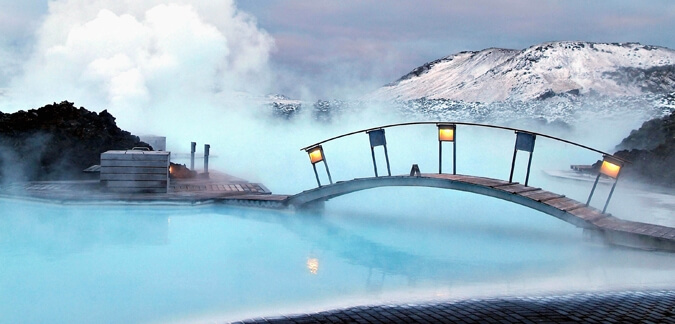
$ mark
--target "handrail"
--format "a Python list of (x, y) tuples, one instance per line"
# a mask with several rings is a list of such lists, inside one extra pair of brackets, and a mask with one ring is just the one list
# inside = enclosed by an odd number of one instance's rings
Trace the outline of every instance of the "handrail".
[(420, 122), (411, 122), (391, 124), (382, 126), (369, 128), (351, 132), (332, 137), (327, 139), (302, 148), (300, 149), (301, 151), (310, 149), (324, 143), (329, 142), (344, 137), (374, 130), (400, 126), (418, 125), (435, 124), (435, 125), (442, 124), (450, 124), (482, 127), (509, 130), (527, 133), (559, 141), (579, 147), (604, 155), (613, 157), (625, 163), (631, 163), (630, 161), (600, 150), (581, 144), (577, 143), (557, 137), (541, 133), (526, 130), (503, 126), (484, 124), (477, 123), (459, 122), (424, 121)]

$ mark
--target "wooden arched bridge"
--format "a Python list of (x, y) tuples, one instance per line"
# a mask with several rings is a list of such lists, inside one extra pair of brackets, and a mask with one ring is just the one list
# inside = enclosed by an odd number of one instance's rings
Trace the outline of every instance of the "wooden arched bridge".
[[(629, 162), (605, 152), (560, 138), (544, 134), (507, 127), (472, 123), (460, 123), (414, 122), (388, 125), (351, 132), (330, 138), (303, 148), (308, 154), (314, 171), (318, 187), (294, 195), (244, 196), (227, 198), (226, 203), (282, 208), (289, 207), (299, 209), (321, 207), (325, 201), (344, 195), (364, 190), (381, 187), (399, 187), (403, 186), (441, 188), (474, 193), (513, 202), (542, 212), (584, 229), (588, 235), (613, 244), (646, 249), (658, 249), (675, 251), (675, 228), (623, 220), (605, 213), (623, 166)], [(530, 167), (537, 137), (544, 137), (579, 147), (600, 154), (604, 159), (585, 203), (537, 187), (529, 186)], [(509, 180), (457, 174), (456, 155), (456, 136), (458, 127), (486, 127), (514, 131), (516, 135)], [(390, 170), (385, 128), (427, 124), (436, 125), (438, 133), (439, 153), (439, 173), (421, 173), (417, 165), (413, 165), (409, 174), (401, 175), (392, 175)], [(375, 177), (360, 178), (344, 181), (333, 182), (322, 144), (361, 132), (369, 136)], [(598, 181), (601, 177), (612, 179), (614, 182), (602, 210), (592, 207), (590, 203)], [(529, 153), (527, 169), (524, 183), (513, 182), (513, 176), (517, 153), (521, 151)], [(444, 143), (452, 144), (452, 173), (442, 173), (443, 155), (442, 149)], [(387, 174), (380, 175), (375, 157), (374, 149), (381, 145), (384, 150)], [(328, 184), (322, 184), (316, 166), (320, 163), (324, 164)]]
[[(629, 162), (596, 149), (549, 135), (508, 127), (471, 123), (414, 122), (388, 125), (355, 131), (330, 138), (303, 148), (308, 153), (318, 186), (294, 195), (274, 195), (261, 184), (252, 183), (226, 175), (219, 176), (216, 172), (210, 172), (208, 178), (192, 180), (170, 180), (166, 194), (122, 194), (101, 190), (99, 181), (18, 183), (0, 187), (0, 196), (16, 196), (17, 191), (21, 196), (65, 203), (151, 202), (185, 204), (217, 203), (280, 209), (287, 208), (300, 209), (321, 207), (329, 199), (364, 190), (381, 187), (404, 186), (439, 188), (464, 191), (505, 200), (531, 208), (582, 228), (590, 237), (599, 238), (609, 243), (637, 248), (666, 250), (675, 252), (675, 228), (619, 219), (606, 212), (623, 166)], [(529, 184), (530, 168), (537, 138), (542, 137), (569, 144), (598, 154), (604, 158), (587, 199), (584, 203)], [(498, 179), (459, 174), (456, 156), (456, 146), (463, 143), (457, 140), (458, 131), (466, 127), (485, 127), (515, 132), (511, 170), (508, 179)], [(438, 135), (438, 173), (421, 173), (415, 163), (407, 175), (391, 175), (385, 129), (410, 125), (433, 125)], [(326, 143), (348, 136), (367, 133), (370, 144), (374, 176), (334, 182), (331, 176), (323, 146)], [(591, 203), (596, 186), (601, 177), (614, 182), (601, 210), (594, 208)], [(528, 154), (528, 162), (523, 183), (512, 181), (518, 152)], [(443, 146), (452, 145), (452, 172), (443, 172)], [(375, 156), (375, 149), (380, 147), (384, 150), (386, 173), (378, 166)], [(324, 164), (325, 175), (319, 176), (318, 164)], [(320, 178), (328, 179), (328, 183), (321, 184)]]

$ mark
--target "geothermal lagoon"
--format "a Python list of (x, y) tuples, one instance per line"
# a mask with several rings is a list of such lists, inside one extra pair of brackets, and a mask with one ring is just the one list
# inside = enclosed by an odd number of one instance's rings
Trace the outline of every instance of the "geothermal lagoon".
[[(0, 199), (0, 261), (0, 310), (3, 322), (43, 323), (100, 322), (116, 323), (221, 322), (264, 316), (300, 313), (357, 305), (460, 299), (484, 296), (542, 295), (566, 292), (672, 288), (675, 284), (675, 254), (615, 247), (586, 239), (581, 229), (537, 211), (497, 199), (456, 191), (426, 188), (377, 188), (329, 200), (322, 212), (280, 211), (212, 205), (192, 206), (152, 204), (97, 204), (73, 205), (11, 199)], [(273, 165), (273, 169), (260, 174), (274, 192), (294, 192), (316, 186), (305, 152), (292, 152), (299, 156)], [(641, 208), (645, 215), (655, 215), (650, 221), (672, 227), (670, 194), (665, 197), (661, 207), (635, 194), (635, 188), (619, 188), (610, 212), (622, 218)], [(366, 143), (364, 159), (346, 153), (353, 143), (347, 140), (326, 150), (336, 177), (346, 178), (372, 173)], [(549, 178), (541, 169), (551, 161), (535, 159), (531, 182), (580, 200), (587, 196), (590, 184)], [(505, 149), (506, 163), (493, 161), (471, 165), (467, 146), (459, 150), (462, 172), (498, 177), (508, 175), (508, 153), (512, 146), (512, 137), (491, 144)], [(392, 153), (392, 174), (407, 173), (410, 164), (396, 161), (433, 161), (434, 152), (425, 152)], [(538, 156), (560, 155), (587, 158), (584, 153), (554, 146), (550, 149), (538, 148)], [(227, 169), (225, 159), (214, 162), (214, 169)], [(598, 197), (606, 197), (608, 186), (599, 186)], [(491, 135), (487, 133), (464, 132), (464, 136)], [(390, 141), (395, 142), (398, 136), (392, 131)], [(428, 170), (433, 162), (420, 165)], [(290, 169), (298, 173), (281, 172)]]

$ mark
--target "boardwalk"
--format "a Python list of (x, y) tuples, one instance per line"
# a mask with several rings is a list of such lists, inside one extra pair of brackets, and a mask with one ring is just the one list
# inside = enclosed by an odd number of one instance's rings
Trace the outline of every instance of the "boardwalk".
[(675, 323), (675, 291), (639, 291), (592, 293), (581, 293), (552, 296), (509, 297), (465, 300), (438, 303), (364, 306), (313, 313), (250, 319), (239, 323), (284, 323), (289, 324), (312, 323), (366, 323), (370, 324), (389, 323)]
[(169, 193), (163, 194), (122, 194), (103, 191), (97, 181), (32, 182), (1, 187), (0, 194), (7, 196), (28, 198), (69, 204), (80, 203), (145, 203), (168, 204), (204, 204), (215, 203), (238, 206), (274, 209), (285, 209), (291, 207), (297, 209), (320, 206), (329, 199), (367, 189), (388, 186), (421, 186), (465, 191), (505, 200), (531, 208), (558, 218), (584, 230), (587, 237), (622, 246), (652, 250), (675, 251), (675, 228), (623, 220), (567, 197), (538, 188), (496, 179), (463, 175), (439, 174), (422, 174), (418, 176), (401, 176), (362, 178), (339, 182), (309, 190), (295, 195), (282, 195), (272, 194), (264, 185), (247, 181), (221, 173), (213, 172), (211, 178), (171, 181)]
[(325, 200), (367, 189), (389, 186), (422, 186), (465, 191), (493, 197), (513, 202), (545, 213), (584, 229), (589, 236), (613, 244), (636, 248), (675, 251), (675, 228), (638, 222), (622, 220), (567, 197), (538, 188), (496, 179), (463, 175), (441, 174), (422, 174), (418, 176), (400, 176), (363, 178), (339, 182), (309, 190), (288, 198), (287, 204), (298, 207), (314, 205)]
[(45, 181), (8, 184), (0, 187), (0, 196), (28, 198), (51, 202), (68, 203), (82, 203), (86, 204), (99, 203), (153, 203), (184, 204), (198, 204), (211, 203), (231, 197), (255, 195), (261, 200), (272, 193), (263, 184), (250, 182), (224, 173), (212, 171), (209, 178), (181, 179), (171, 179), (167, 193), (122, 193), (105, 191), (98, 180), (80, 181)]

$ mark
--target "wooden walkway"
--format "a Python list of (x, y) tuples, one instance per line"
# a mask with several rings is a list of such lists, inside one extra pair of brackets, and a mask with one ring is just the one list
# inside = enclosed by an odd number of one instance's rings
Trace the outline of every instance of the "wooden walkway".
[(509, 201), (538, 210), (584, 229), (586, 236), (612, 244), (643, 249), (675, 251), (675, 228), (638, 222), (622, 220), (609, 214), (604, 214), (599, 210), (564, 196), (538, 188), (496, 179), (464, 175), (440, 174), (422, 174), (418, 176), (400, 176), (365, 178), (339, 182), (306, 191), (288, 198), (287, 204), (300, 208), (304, 206), (313, 206), (332, 198), (366, 189), (389, 186), (419, 186), (451, 189), (476, 193)]
[(63, 181), (19, 183), (0, 187), (0, 196), (24, 198), (67, 204), (108, 204), (123, 203), (186, 204), (190, 205), (216, 203), (231, 205), (272, 209), (284, 209), (289, 208), (300, 209), (321, 206), (329, 199), (362, 190), (388, 186), (417, 186), (450, 189), (476, 193), (509, 201), (538, 210), (584, 229), (585, 236), (612, 244), (643, 249), (675, 251), (675, 228), (619, 219), (609, 214), (603, 214), (599, 210), (567, 197), (538, 188), (496, 179), (463, 175), (439, 174), (422, 174), (418, 176), (390, 176), (354, 179), (316, 188), (294, 195), (274, 195), (262, 184), (249, 182), (226, 174), (214, 172), (210, 178), (171, 181), (168, 193), (126, 194), (105, 191), (98, 181)]
[[(219, 202), (235, 197), (257, 197), (261, 201), (267, 200), (271, 193), (263, 184), (249, 182), (243, 179), (219, 172), (211, 172), (209, 178), (181, 179), (171, 179), (167, 193), (123, 193), (106, 191), (98, 180), (76, 181), (47, 181), (16, 183), (0, 186), (0, 196), (12, 198), (25, 198), (65, 204), (87, 204), (98, 203), (102, 204), (127, 203), (186, 204), (202, 204)], [(274, 207), (267, 204), (260, 204), (268, 208)]]

